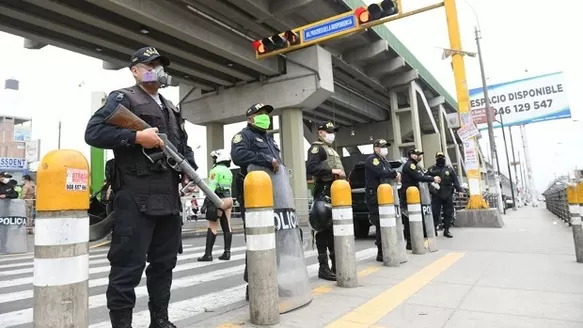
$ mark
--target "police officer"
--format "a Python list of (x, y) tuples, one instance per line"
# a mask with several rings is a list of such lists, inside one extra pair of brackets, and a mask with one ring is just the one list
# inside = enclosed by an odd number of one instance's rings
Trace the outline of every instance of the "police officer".
[(377, 256), (376, 260), (381, 262), (383, 261), (379, 214), (377, 190), (378, 186), (383, 183), (389, 183), (389, 179), (395, 179), (400, 180), (400, 173), (391, 168), (390, 164), (386, 158), (390, 144), (385, 139), (378, 139), (373, 142), (373, 147), (374, 153), (369, 156), (365, 162), (365, 201), (370, 214), (370, 221), (375, 225), (376, 233)]
[(449, 230), (451, 224), (453, 220), (454, 208), (453, 198), (454, 188), (459, 193), (463, 192), (457, 175), (452, 167), (446, 164), (446, 159), (443, 152), (437, 152), (435, 157), (437, 163), (428, 169), (428, 174), (435, 177), (439, 177), (442, 181), (439, 185), (439, 189), (431, 188), (432, 194), (432, 211), (437, 236), (437, 229), (440, 220), (442, 207), (444, 220), (443, 221), (444, 231), (443, 235), (448, 238), (452, 238), (453, 237)]
[[(240, 191), (238, 199), (241, 209), (243, 222), (245, 222), (244, 210), (245, 206), (243, 187), (244, 178), (247, 173), (247, 167), (251, 164), (268, 168), (272, 170), (276, 173), (279, 169), (279, 163), (281, 163), (280, 150), (276, 144), (272, 135), (267, 133), (270, 125), (270, 114), (274, 109), (272, 106), (258, 103), (247, 109), (246, 116), (248, 125), (239, 132), (233, 136), (231, 143), (231, 156), (233, 163), (241, 168), (240, 174), (236, 179), (237, 189)], [(245, 265), (244, 279), (247, 283), (247, 269)], [(245, 294), (248, 301), (248, 287)]]
[[(135, 300), (134, 288), (140, 283), (146, 260), (150, 263), (146, 270), (151, 322), (150, 328), (176, 328), (168, 319), (168, 308), (173, 270), (177, 261), (177, 255), (181, 246), (181, 229), (179, 183), (186, 185), (189, 179), (159, 162), (151, 163), (142, 153), (159, 153), (164, 145), (157, 133), (167, 133), (169, 140), (196, 170), (192, 149), (187, 144), (188, 137), (184, 129), (184, 120), (179, 109), (157, 92), (159, 88), (165, 86), (169, 79), (164, 70), (170, 63), (168, 58), (159, 54), (155, 47), (143, 47), (132, 56), (129, 67), (136, 82), (134, 86), (114, 91), (108, 97), (104, 105), (89, 120), (85, 134), (86, 143), (97, 148), (113, 149), (115, 170), (111, 182), (115, 197), (113, 206), (116, 214), (111, 245), (108, 255), (111, 267), (106, 295), (112, 328), (130, 328)], [(120, 103), (153, 127), (138, 132), (106, 124), (104, 120), (115, 110)]]
[(7, 172), (3, 172), (0, 176), (0, 199), (17, 199), (19, 196), (18, 191), (15, 189), (16, 185), (16, 181), (12, 180), (12, 175)]
[[(404, 236), (407, 242), (406, 245), (406, 249), (411, 250), (411, 244), (409, 220), (407, 208), (406, 191), (408, 187), (414, 186), (419, 188), (419, 182), (441, 182), (440, 177), (434, 177), (425, 174), (419, 164), (418, 164), (422, 159), (423, 152), (417, 149), (408, 150), (408, 161), (403, 165), (402, 172), (402, 185), (399, 191), (399, 195), (402, 212), (402, 220), (404, 227)], [(425, 230), (425, 226), (423, 223), (424, 230), (424, 234), (426, 234)]]
[(232, 236), (230, 225), (230, 219), (233, 202), (231, 195), (231, 190), (233, 178), (233, 174), (229, 168), (231, 163), (231, 158), (228, 152), (222, 148), (211, 152), (210, 155), (213, 159), (214, 165), (209, 172), (208, 184), (210, 189), (214, 191), (222, 200), (224, 204), (223, 209), (217, 209), (207, 197), (204, 202), (203, 206), (206, 206), (206, 218), (208, 221), (208, 227), (206, 239), (206, 247), (204, 255), (196, 260), (201, 261), (213, 261), (212, 252), (213, 246), (215, 242), (217, 231), (217, 220), (219, 220), (223, 232), (224, 242), (224, 253), (218, 258), (221, 260), (230, 260), (230, 251)]
[[(326, 121), (318, 125), (318, 131), (319, 141), (313, 142), (308, 153), (306, 165), (307, 174), (314, 176), (314, 185), (313, 194), (314, 202), (322, 201), (326, 198), (331, 196), (330, 191), (331, 185), (334, 180), (346, 177), (345, 172), (340, 157), (334, 148), (331, 146), (335, 139), (335, 134), (338, 130), (331, 121)], [(319, 270), (318, 274), (319, 278), (332, 281), (336, 281), (335, 268), (334, 241), (332, 226), (332, 216), (318, 219), (327, 221), (319, 224), (328, 228), (315, 233), (315, 237), (319, 263)], [(329, 252), (332, 268), (329, 267), (327, 249)]]

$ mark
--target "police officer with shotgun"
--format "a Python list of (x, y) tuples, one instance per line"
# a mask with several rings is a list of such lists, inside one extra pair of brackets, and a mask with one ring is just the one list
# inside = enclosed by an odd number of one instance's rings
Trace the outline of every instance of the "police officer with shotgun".
[[(105, 104), (89, 120), (85, 134), (86, 143), (97, 148), (113, 149), (115, 157), (115, 174), (111, 182), (115, 196), (114, 203), (115, 221), (110, 249), (108, 255), (111, 267), (106, 295), (112, 328), (131, 328), (132, 314), (136, 298), (134, 289), (140, 282), (145, 262), (149, 262), (146, 272), (149, 300), (148, 304), (151, 320), (150, 328), (176, 328), (168, 319), (168, 309), (173, 270), (181, 247), (181, 229), (179, 184), (187, 185), (189, 181), (187, 174), (180, 174), (161, 153), (160, 149), (172, 146), (189, 163), (190, 175), (196, 175), (192, 168), (197, 169), (192, 150), (187, 144), (188, 138), (184, 128), (184, 120), (179, 109), (157, 92), (160, 88), (168, 85), (170, 78), (163, 69), (171, 63), (168, 58), (159, 54), (155, 47), (143, 47), (132, 56), (129, 67), (136, 81), (134, 86), (110, 92)], [(127, 120), (127, 116), (139, 117), (151, 127), (143, 129)], [(114, 117), (120, 108), (127, 111), (125, 119)], [(168, 141), (166, 145), (161, 136), (165, 133)], [(128, 122), (127, 126), (112, 123)], [(186, 167), (181, 161), (177, 166)]]
[(380, 184), (389, 183), (390, 179), (395, 179), (400, 180), (400, 174), (396, 170), (392, 169), (390, 164), (386, 158), (390, 144), (385, 139), (378, 139), (373, 142), (373, 147), (374, 153), (369, 156), (365, 162), (365, 201), (370, 214), (370, 221), (375, 225), (376, 231), (376, 239), (375, 243), (378, 248), (376, 261), (382, 262), (383, 258), (381, 238), (380, 219), (378, 204), (378, 200), (377, 189)]
[[(313, 142), (307, 156), (306, 167), (307, 174), (314, 176), (314, 186), (313, 193), (314, 203), (309, 215), (309, 222), (312, 229), (315, 233), (316, 247), (317, 246), (319, 266), (318, 277), (325, 280), (336, 281), (335, 266), (334, 240), (331, 207), (331, 186), (334, 180), (346, 177), (345, 172), (340, 157), (332, 145), (335, 139), (335, 134), (339, 129), (329, 120), (318, 125), (318, 132), (319, 140)], [(332, 267), (329, 266), (327, 250), (328, 250)]]
[[(270, 105), (266, 105), (258, 102), (246, 110), (246, 116), (248, 125), (239, 132), (233, 136), (231, 143), (231, 158), (234, 164), (241, 168), (240, 174), (236, 178), (237, 188), (240, 192), (238, 201), (242, 210), (242, 214), (243, 222), (245, 222), (245, 204), (243, 188), (244, 179), (247, 173), (247, 167), (252, 164), (270, 169), (277, 173), (281, 162), (280, 151), (272, 135), (267, 133), (271, 122), (270, 115), (274, 108)], [(244, 281), (248, 281), (246, 264), (244, 274)], [(246, 299), (249, 300), (248, 290), (247, 286), (246, 293)]]

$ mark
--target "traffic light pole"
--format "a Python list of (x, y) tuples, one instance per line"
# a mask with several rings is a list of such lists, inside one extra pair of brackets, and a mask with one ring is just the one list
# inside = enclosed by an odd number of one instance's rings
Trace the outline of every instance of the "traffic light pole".
[(485, 106), (487, 121), (488, 133), (493, 165), (496, 171), (494, 175), (495, 179), (494, 183), (496, 188), (497, 198), (497, 207), (500, 213), (504, 213), (504, 208), (500, 178), (500, 169), (493, 128), (493, 124), (490, 106), (490, 99), (489, 99), (487, 82), (481, 47), (481, 32), (476, 25), (475, 30), (475, 38), (477, 47), (482, 83), (483, 93), (485, 101)]

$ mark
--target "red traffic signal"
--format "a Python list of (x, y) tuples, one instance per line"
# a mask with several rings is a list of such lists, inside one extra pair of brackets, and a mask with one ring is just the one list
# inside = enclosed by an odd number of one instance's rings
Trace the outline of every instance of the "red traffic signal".
[(358, 20), (362, 24), (366, 23), (397, 14), (398, 14), (398, 8), (395, 2), (391, 0), (385, 0), (380, 3), (373, 4), (369, 5), (366, 9), (364, 7), (360, 7), (355, 10), (355, 15)]
[(274, 51), (286, 48), (289, 46), (296, 45), (300, 43), (300, 39), (297, 33), (290, 30), (280, 34), (274, 34), (273, 36), (259, 40), (253, 41), (253, 46), (258, 55), (262, 55)]

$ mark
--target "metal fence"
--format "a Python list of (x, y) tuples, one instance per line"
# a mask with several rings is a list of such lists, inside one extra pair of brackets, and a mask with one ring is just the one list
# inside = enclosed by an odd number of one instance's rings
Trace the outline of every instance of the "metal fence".
[[(454, 199), (454, 206), (456, 210), (460, 210), (465, 209), (468, 203), (469, 199), (469, 192), (466, 191), (460, 195), (459, 194), (455, 194)], [(484, 192), (483, 195), (484, 198), (488, 204), (490, 208), (497, 208), (498, 195), (495, 193)]]
[(567, 197), (567, 181), (563, 180), (555, 180), (547, 189), (543, 194), (545, 198), (546, 207), (550, 212), (554, 214), (565, 222), (570, 224), (570, 218)]

